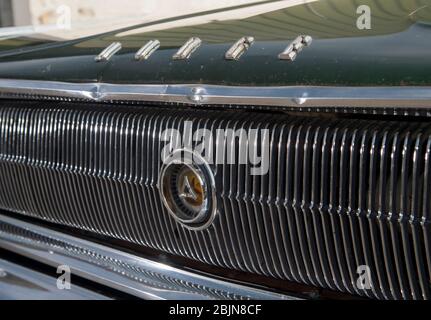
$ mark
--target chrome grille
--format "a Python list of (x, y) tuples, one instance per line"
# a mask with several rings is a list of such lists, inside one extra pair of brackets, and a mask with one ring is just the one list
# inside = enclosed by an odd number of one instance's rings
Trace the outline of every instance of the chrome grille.
[[(171, 108), (57, 102), (24, 102), (2, 101), (0, 109), (0, 208), (116, 238), (215, 265), (381, 299), (430, 299), (431, 259), (430, 233), (431, 143), (431, 125), (427, 122), (393, 122), (377, 120), (335, 119), (244, 112), (179, 109)], [(218, 214), (210, 228), (200, 231), (192, 231), (184, 228), (172, 219), (163, 206), (157, 187), (163, 143), (159, 138), (165, 128), (176, 128), (182, 131), (185, 120), (192, 120), (194, 128), (246, 128), (269, 128), (270, 171), (264, 176), (251, 176), (247, 165), (212, 165), (216, 179)], [(366, 264), (371, 270), (372, 290), (357, 289), (357, 268)], [(218, 147), (238, 148), (238, 139), (215, 141)]]

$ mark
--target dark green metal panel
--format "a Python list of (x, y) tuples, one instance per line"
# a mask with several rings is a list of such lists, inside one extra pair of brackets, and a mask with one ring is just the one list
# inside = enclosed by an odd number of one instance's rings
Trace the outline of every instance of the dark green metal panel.
[[(262, 9), (260, 14), (227, 20), (215, 20), (213, 13), (200, 15), (201, 22), (196, 25), (196, 15), (176, 20), (171, 19), (154, 24), (147, 24), (80, 40), (61, 43), (49, 43), (41, 46), (21, 47), (14, 52), (9, 44), (8, 50), (0, 52), (0, 78), (31, 79), (80, 82), (99, 81), (114, 83), (168, 84), (185, 83), (197, 83), (260, 86), (295, 85), (333, 85), (342, 86), (405, 85), (426, 86), (431, 84), (431, 0), (369, 0), (360, 2), (351, 0), (321, 0), (291, 7), (287, 7), (268, 12)], [(303, 50), (294, 62), (278, 60), (277, 55), (299, 34), (310, 34), (314, 40), (310, 47)], [(255, 42), (239, 61), (228, 61), (223, 58), (226, 51), (236, 40), (245, 35), (254, 36)], [(186, 61), (174, 61), (170, 58), (191, 35), (201, 38), (204, 44)], [(134, 53), (149, 39), (159, 39), (162, 45), (148, 60), (137, 62), (133, 59)], [(107, 63), (94, 63), (94, 56), (113, 41), (120, 41), (124, 48)], [(360, 4), (370, 5), (372, 29), (360, 31), (356, 26), (357, 15), (356, 10)], [(231, 16), (232, 10), (225, 14)], [(219, 12), (217, 17), (224, 17)]]

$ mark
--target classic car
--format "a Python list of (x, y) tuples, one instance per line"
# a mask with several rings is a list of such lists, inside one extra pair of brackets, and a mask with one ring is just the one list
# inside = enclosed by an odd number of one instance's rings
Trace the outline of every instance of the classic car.
[[(427, 299), (431, 298), (431, 3), (427, 0), (349, 0), (287, 1), (251, 3), (147, 23), (68, 41), (58, 41), (28, 36), (0, 39), (0, 297), (86, 298), (205, 299)], [(60, 290), (48, 285), (60, 267), (60, 276), (71, 272), (73, 290)], [(67, 287), (67, 277), (60, 283)]]

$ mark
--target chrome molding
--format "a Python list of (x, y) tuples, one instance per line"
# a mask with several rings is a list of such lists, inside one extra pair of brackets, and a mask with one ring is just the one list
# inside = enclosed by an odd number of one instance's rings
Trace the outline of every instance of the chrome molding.
[(120, 101), (131, 101), (177, 103), (181, 103), (197, 105), (247, 105), (289, 107), (332, 107), (385, 108), (431, 108), (431, 87), (329, 87), (307, 86), (272, 87), (243, 87), (187, 84), (181, 85), (139, 85), (127, 84), (123, 85), (99, 83), (72, 83), (44, 81), (0, 79), (0, 98), (30, 99), (40, 97), (46, 97), (76, 99), (82, 99), (99, 102)]
[(160, 46), (160, 41), (158, 40), (149, 40), (144, 46), (139, 49), (135, 55), (135, 60), (139, 61), (148, 59)]
[(0, 247), (17, 253), (55, 267), (62, 265), (69, 265), (73, 274), (116, 289), (141, 298), (150, 299), (296, 299), (296, 298), (219, 280), (182, 270), (107, 247), (12, 218), (0, 214)]
[(122, 46), (120, 42), (115, 42), (111, 44), (106, 48), (98, 55), (95, 57), (95, 61), (98, 62), (102, 62), (107, 61), (114, 55), (119, 51), (121, 50)]
[(238, 60), (249, 48), (253, 43), (254, 42), (254, 38), (250, 36), (240, 38), (233, 46), (231, 46), (225, 54), (225, 59), (230, 60)]
[(202, 42), (201, 39), (200, 39), (196, 37), (192, 37), (174, 54), (172, 58), (175, 60), (184, 60), (189, 59), (192, 53), (200, 46)]

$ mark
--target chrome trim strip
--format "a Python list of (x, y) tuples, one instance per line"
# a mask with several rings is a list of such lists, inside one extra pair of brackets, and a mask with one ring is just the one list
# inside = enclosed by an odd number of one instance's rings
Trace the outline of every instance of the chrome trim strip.
[(182, 270), (91, 242), (2, 215), (0, 215), (0, 247), (17, 253), (55, 267), (62, 265), (69, 266), (73, 274), (116, 289), (141, 298), (151, 299), (296, 299), (296, 298), (224, 281)]
[(184, 60), (189, 59), (192, 53), (201, 45), (202, 41), (197, 37), (192, 37), (174, 54), (172, 58), (175, 60)]
[(111, 44), (106, 48), (98, 55), (95, 57), (95, 61), (98, 62), (103, 62), (107, 61), (114, 55), (119, 51), (121, 50), (122, 46), (120, 42), (114, 42)]
[(307, 86), (265, 87), (243, 87), (187, 84), (181, 85), (141, 85), (127, 84), (123, 85), (100, 83), (71, 83), (44, 81), (0, 79), (0, 97), (6, 98), (29, 99), (41, 96), (80, 99), (85, 99), (96, 102), (123, 101), (133, 101), (175, 103), (182, 103), (198, 105), (247, 105), (293, 107), (331, 107), (390, 108), (431, 108), (431, 87), (410, 87), (406, 86), (394, 87), (329, 87)]
[(144, 46), (139, 49), (135, 55), (135, 60), (139, 61), (148, 59), (160, 46), (160, 41), (158, 40), (149, 40)]
[(235, 43), (235, 44), (231, 46), (225, 54), (225, 59), (230, 60), (238, 60), (249, 48), (253, 43), (254, 42), (254, 38), (250, 36), (246, 36), (241, 38)]
[(20, 265), (1, 259), (0, 260), (0, 300), (112, 300), (101, 294), (81, 287), (73, 283), (73, 278), (70, 289), (60, 290), (57, 286), (57, 278), (59, 275), (53, 272), (52, 276), (41, 273)]

